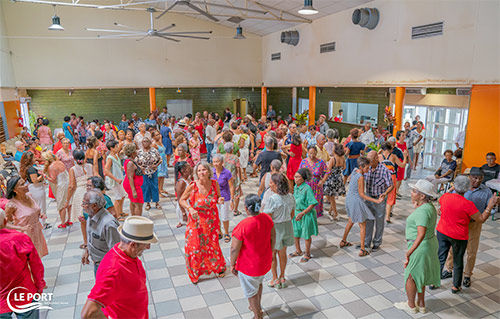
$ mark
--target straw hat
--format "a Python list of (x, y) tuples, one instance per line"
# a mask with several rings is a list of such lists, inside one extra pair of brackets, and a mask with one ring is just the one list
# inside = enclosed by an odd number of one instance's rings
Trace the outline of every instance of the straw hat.
[(437, 186), (426, 180), (422, 179), (421, 179), (414, 183), (410, 183), (409, 186), (410, 188), (415, 189), (421, 193), (422, 193), (431, 197), (436, 198), (440, 196), (437, 192)]
[(129, 240), (134, 242), (146, 244), (151, 243), (157, 243), (158, 239), (156, 235), (153, 230), (153, 222), (149, 219), (145, 217), (141, 216), (129, 216), (125, 221), (123, 225), (119, 226), (118, 231), (120, 235)]
[(180, 122), (179, 120), (177, 124), (180, 126), (186, 126), (187, 125), (185, 121), (184, 120), (180, 120)]

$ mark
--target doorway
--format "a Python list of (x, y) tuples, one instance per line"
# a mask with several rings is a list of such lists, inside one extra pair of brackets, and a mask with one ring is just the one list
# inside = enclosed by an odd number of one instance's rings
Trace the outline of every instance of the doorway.
[(193, 101), (191, 100), (178, 99), (175, 99), (171, 100), (167, 100), (166, 103), (168, 110), (169, 113), (177, 118), (184, 118), (186, 114), (190, 113), (191, 115), (193, 112), (193, 104), (192, 106)]
[(233, 113), (235, 114), (239, 114), (240, 117), (245, 117), (248, 113), (247, 100), (246, 98), (242, 98), (240, 99), (234, 99), (233, 102)]

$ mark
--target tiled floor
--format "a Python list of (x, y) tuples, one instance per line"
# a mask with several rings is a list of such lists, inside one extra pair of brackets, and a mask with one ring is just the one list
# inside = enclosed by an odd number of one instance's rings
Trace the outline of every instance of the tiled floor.
[[(407, 314), (393, 307), (394, 302), (405, 300), (403, 280), (403, 263), (406, 247), (404, 234), (406, 217), (413, 211), (409, 198), (409, 192), (405, 182), (402, 192), (404, 197), (395, 205), (393, 223), (386, 226), (381, 249), (366, 257), (358, 257), (358, 250), (353, 247), (341, 250), (338, 245), (347, 220), (343, 217), (340, 222), (331, 222), (326, 218), (319, 218), (319, 236), (313, 238), (312, 253), (315, 257), (302, 265), (297, 258), (289, 261), (287, 268), (288, 288), (277, 290), (264, 285), (263, 306), (268, 318), (410, 318)], [(191, 284), (187, 276), (183, 257), (184, 235), (185, 228), (175, 229), (177, 222), (173, 201), (162, 199), (162, 211), (153, 209), (144, 215), (154, 220), (159, 242), (146, 251), (142, 259), (148, 275), (149, 313), (151, 318), (252, 318), (247, 301), (243, 296), (238, 279), (229, 273), (224, 279), (212, 277), (202, 279), (198, 285)], [(426, 292), (428, 314), (412, 316), (418, 318), (500, 318), (500, 244), (499, 222), (490, 219), (484, 225), (471, 288), (465, 288), (461, 294), (451, 295), (451, 279), (444, 280), (442, 289)], [(49, 255), (43, 258), (48, 291), (54, 293), (53, 310), (42, 312), (42, 318), (79, 318), (81, 309), (94, 282), (92, 266), (81, 266), (80, 259), (82, 251), (78, 247), (82, 242), (79, 224), (75, 224), (71, 229), (50, 228), (45, 233), (49, 246)], [(252, 178), (242, 187), (245, 194), (256, 192), (257, 180)], [(55, 203), (50, 203), (48, 221), (54, 225), (56, 221)], [(354, 226), (348, 239), (353, 242), (359, 242), (359, 228)], [(340, 197), (338, 204), (341, 216), (345, 217), (343, 201)], [(222, 243), (222, 248), (227, 260), (230, 244)], [(231, 221), (231, 228), (244, 217), (240, 216)], [(173, 194), (172, 180), (165, 188)]]

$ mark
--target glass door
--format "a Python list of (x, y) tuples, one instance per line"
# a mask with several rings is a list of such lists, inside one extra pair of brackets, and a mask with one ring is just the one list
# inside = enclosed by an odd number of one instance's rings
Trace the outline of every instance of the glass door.
[(425, 138), (426, 138), (424, 150), (423, 163), (424, 168), (431, 169), (437, 169), (444, 157), (443, 152), (448, 149), (453, 150), (454, 148), (455, 139), (459, 132), (465, 129), (468, 110), (460, 108), (428, 107), (427, 110), (427, 119), (425, 127)]

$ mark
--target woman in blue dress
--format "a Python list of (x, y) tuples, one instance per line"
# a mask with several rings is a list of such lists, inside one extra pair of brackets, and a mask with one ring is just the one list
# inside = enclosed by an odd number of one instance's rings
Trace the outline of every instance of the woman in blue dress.
[(346, 180), (357, 167), (357, 159), (362, 155), (364, 155), (364, 150), (366, 145), (358, 140), (360, 134), (358, 129), (355, 128), (350, 131), (351, 140), (346, 146), (346, 154), (348, 158), (346, 162), (346, 167), (343, 173), (344, 177), (344, 184), (346, 184)]
[(164, 120), (160, 129), (160, 131), (164, 148), (165, 148), (166, 162), (167, 167), (171, 166), (170, 165), (170, 160), (172, 153), (173, 155), (172, 138), (172, 130), (169, 125), (169, 121), (168, 120)]
[(154, 131), (152, 134), (153, 140), (154, 142), (153, 147), (155, 147), (158, 151), (162, 160), (162, 162), (158, 167), (158, 188), (160, 197), (164, 197), (164, 194), (168, 194), (163, 188), (165, 178), (169, 178), (168, 173), (167, 161), (165, 153), (165, 148), (162, 143), (162, 136), (158, 131)]

